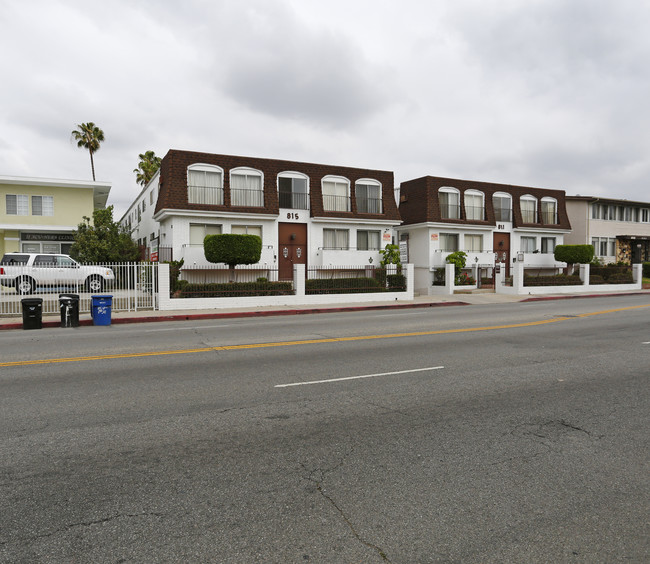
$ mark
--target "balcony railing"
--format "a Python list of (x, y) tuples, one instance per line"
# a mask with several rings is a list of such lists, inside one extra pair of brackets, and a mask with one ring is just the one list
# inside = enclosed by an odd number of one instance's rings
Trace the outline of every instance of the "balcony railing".
[(546, 211), (542, 210), (541, 215), (542, 223), (548, 225), (554, 225), (558, 223), (558, 219), (557, 212), (553, 210), (551, 211)]
[(382, 200), (379, 198), (357, 198), (357, 210), (359, 213), (363, 213), (382, 214)]
[(470, 220), (479, 221), (483, 221), (485, 218), (485, 211), (484, 207), (480, 206), (465, 206), (465, 213), (466, 215), (465, 219)]
[(441, 219), (460, 219), (460, 206), (452, 204), (441, 204)]
[(521, 210), (522, 220), (523, 223), (537, 223), (537, 214), (536, 210)]
[(342, 211), (346, 212), (350, 211), (350, 200), (349, 196), (323, 195), (323, 205), (325, 211)]
[(512, 222), (512, 209), (494, 208), (495, 216), (495, 221), (500, 222)]
[(279, 204), (280, 208), (295, 209), (309, 209), (309, 194), (304, 193), (279, 192)]
[(190, 185), (188, 188), (188, 203), (211, 205), (223, 205), (224, 201), (224, 189), (221, 187), (216, 187), (194, 186)]
[(263, 207), (264, 203), (264, 195), (262, 190), (240, 189), (231, 189), (231, 205), (234, 206), (259, 207)]

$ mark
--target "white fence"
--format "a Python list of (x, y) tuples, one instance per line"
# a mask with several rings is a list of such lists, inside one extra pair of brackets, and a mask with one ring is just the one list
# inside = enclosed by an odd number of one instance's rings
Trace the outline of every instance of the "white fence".
[[(38, 297), (43, 299), (43, 314), (58, 314), (60, 310), (59, 294), (78, 294), (80, 313), (90, 313), (92, 295), (112, 295), (112, 311), (132, 311), (157, 309), (158, 263), (109, 263), (93, 265), (83, 265), (73, 268), (60, 268), (55, 266), (33, 267), (11, 267), (11, 278), (0, 276), (0, 316), (22, 315), (21, 299)], [(93, 275), (82, 274), (85, 267), (98, 267), (101, 272)]]

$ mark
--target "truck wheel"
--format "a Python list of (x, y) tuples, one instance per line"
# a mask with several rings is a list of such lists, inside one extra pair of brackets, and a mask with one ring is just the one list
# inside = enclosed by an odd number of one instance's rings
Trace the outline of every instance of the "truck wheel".
[(35, 289), (35, 283), (33, 279), (27, 276), (23, 276), (16, 279), (16, 289), (17, 293), (21, 295), (25, 295), (32, 294)]
[(101, 292), (103, 289), (103, 279), (98, 276), (90, 276), (86, 281), (86, 287), (89, 292)]

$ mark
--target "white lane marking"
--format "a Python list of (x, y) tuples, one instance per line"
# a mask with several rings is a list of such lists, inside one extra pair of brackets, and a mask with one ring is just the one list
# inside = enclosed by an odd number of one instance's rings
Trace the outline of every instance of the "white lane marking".
[(275, 385), (274, 387), (279, 388), (326, 383), (337, 382), (350, 380), (370, 378), (382, 376), (395, 375), (419, 372), (443, 369), (445, 366), (438, 366), (434, 367), (430, 367), (391, 372), (372, 374), (338, 378), (314, 381), (298, 382), (286, 384)]
[(137, 331), (140, 333), (163, 332), (172, 331), (186, 331), (198, 329), (209, 329), (229, 327), (234, 326), (231, 324), (225, 324), (223, 325), (199, 326), (171, 328), (154, 329), (150, 329), (142, 331)]
[(414, 312), (400, 313), (382, 314), (378, 314), (372, 317), (388, 317), (409, 316), (424, 315), (432, 312), (428, 311), (424, 311), (422, 312)]
[(649, 342), (644, 342), (641, 344), (650, 344), (650, 340)]

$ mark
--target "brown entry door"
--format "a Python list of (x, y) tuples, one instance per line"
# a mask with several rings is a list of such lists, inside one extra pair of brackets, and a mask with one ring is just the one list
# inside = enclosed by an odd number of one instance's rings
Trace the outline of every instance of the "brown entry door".
[(293, 268), (294, 264), (307, 264), (307, 224), (283, 223), (279, 223), (279, 250), (278, 254), (279, 266), (279, 280), (293, 280)]
[(510, 275), (509, 269), (510, 267), (510, 233), (495, 232), (493, 236), (493, 247), (495, 254), (495, 263), (501, 265), (501, 268), (505, 269), (506, 276)]

